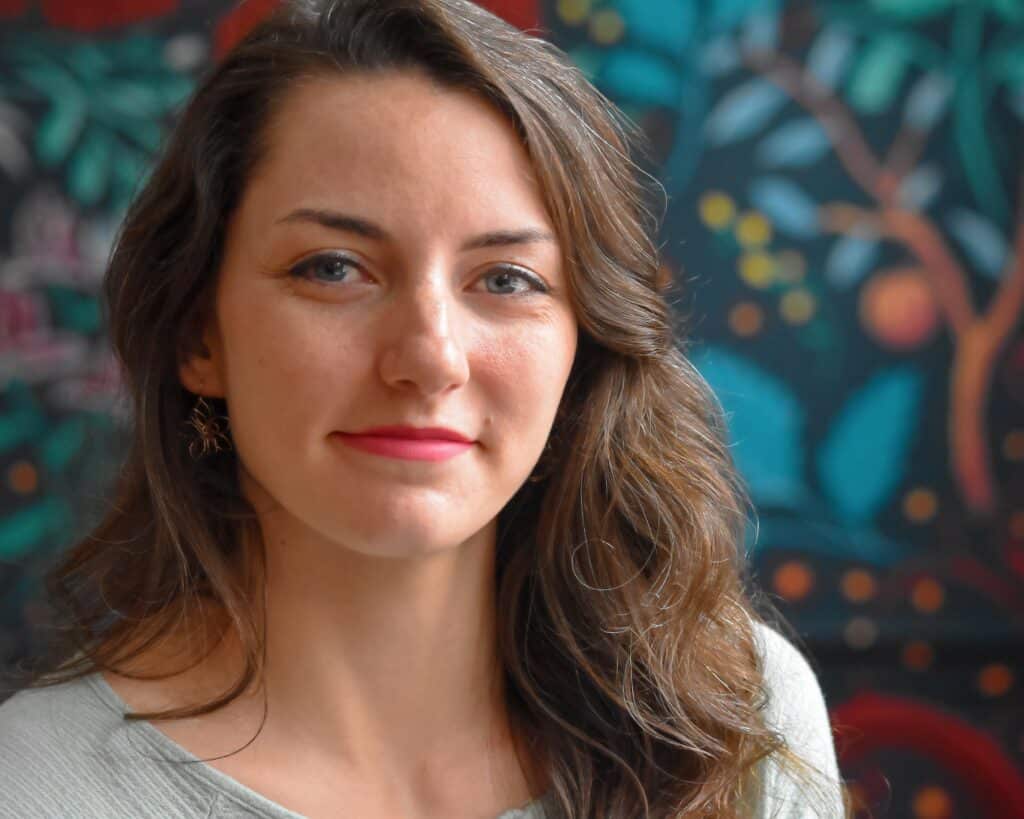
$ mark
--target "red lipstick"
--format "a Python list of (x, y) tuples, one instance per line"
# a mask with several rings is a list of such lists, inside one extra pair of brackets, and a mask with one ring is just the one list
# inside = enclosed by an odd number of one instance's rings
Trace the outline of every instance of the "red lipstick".
[(473, 440), (455, 430), (439, 427), (383, 426), (372, 428), (355, 433), (337, 432), (331, 435), (350, 447), (381, 456), (410, 460), (437, 461), (447, 460), (468, 450), (474, 444)]

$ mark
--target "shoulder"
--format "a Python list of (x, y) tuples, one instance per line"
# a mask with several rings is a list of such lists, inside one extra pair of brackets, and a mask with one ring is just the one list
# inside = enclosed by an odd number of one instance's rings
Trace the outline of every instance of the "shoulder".
[(769, 758), (762, 767), (765, 791), (756, 817), (780, 816), (795, 819), (818, 817), (830, 819), (843, 816), (839, 773), (831, 726), (825, 697), (815, 672), (806, 656), (784, 636), (768, 625), (755, 623), (755, 637), (762, 663), (766, 696), (765, 717), (768, 724), (783, 737), (789, 749), (812, 768), (811, 774), (820, 792), (819, 804), (811, 804), (808, 787), (777, 758)]

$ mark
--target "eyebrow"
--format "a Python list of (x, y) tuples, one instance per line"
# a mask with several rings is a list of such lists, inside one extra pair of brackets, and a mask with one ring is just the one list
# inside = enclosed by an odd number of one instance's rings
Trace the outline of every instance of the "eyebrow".
[[(389, 233), (377, 224), (361, 218), (330, 210), (299, 208), (277, 220), (277, 223), (308, 222), (315, 223), (334, 230), (356, 234), (371, 240), (386, 242), (392, 239)], [(536, 228), (491, 231), (469, 238), (460, 246), (460, 252), (491, 247), (548, 242), (558, 243), (556, 237), (548, 231)]]

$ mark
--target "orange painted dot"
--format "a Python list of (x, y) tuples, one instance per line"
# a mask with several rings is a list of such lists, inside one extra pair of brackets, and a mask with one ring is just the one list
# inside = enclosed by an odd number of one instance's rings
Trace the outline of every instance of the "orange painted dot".
[(923, 641), (913, 641), (906, 644), (903, 648), (901, 658), (904, 666), (913, 671), (922, 671), (927, 669), (932, 663), (934, 659), (934, 651), (929, 643)]
[(806, 323), (813, 317), (816, 307), (816, 300), (811, 292), (803, 288), (797, 288), (783, 295), (780, 301), (780, 314), (790, 325), (801, 325)]
[(729, 312), (728, 321), (731, 329), (738, 337), (750, 337), (756, 335), (761, 329), (764, 322), (763, 311), (757, 304), (750, 302), (741, 302), (733, 307)]
[(773, 575), (773, 586), (777, 593), (787, 600), (796, 601), (803, 599), (810, 593), (814, 586), (815, 580), (813, 572), (807, 564), (800, 561), (790, 561), (778, 566)]
[(925, 786), (917, 790), (912, 801), (912, 809), (915, 819), (951, 819), (953, 812), (953, 805), (952, 800), (946, 790), (939, 786)]
[(856, 649), (866, 649), (871, 647), (876, 641), (878, 634), (878, 628), (874, 621), (866, 617), (854, 617), (848, 622), (843, 631), (844, 638), (849, 646)]
[(1011, 514), (1009, 522), (1009, 534), (1015, 539), (1024, 539), (1024, 511), (1017, 511)]
[(903, 499), (903, 511), (906, 518), (910, 521), (918, 524), (927, 522), (935, 516), (938, 506), (936, 497), (933, 491), (923, 488), (916, 488), (906, 493)]
[(625, 31), (625, 22), (619, 13), (613, 9), (604, 9), (593, 15), (590, 22), (590, 33), (593, 40), (601, 45), (610, 45), (621, 39)]
[(749, 248), (761, 247), (771, 241), (772, 235), (772, 225), (760, 212), (750, 211), (741, 215), (736, 225), (735, 232), (737, 239), (742, 246)]
[(923, 578), (915, 583), (911, 593), (911, 600), (914, 607), (924, 613), (933, 613), (943, 606), (945, 593), (943, 586), (932, 578)]
[(1019, 461), (1024, 460), (1024, 430), (1014, 430), (1006, 434), (1002, 442), (1002, 452), (1004, 457), (1010, 461)]
[(800, 252), (793, 250), (783, 250), (776, 255), (777, 275), (780, 281), (787, 283), (797, 283), (804, 278), (806, 271), (806, 261)]
[(18, 461), (11, 465), (8, 471), (8, 482), (12, 490), (19, 494), (29, 494), (35, 491), (38, 486), (38, 472), (34, 465), (26, 461)]
[(867, 571), (860, 569), (855, 569), (845, 572), (841, 580), (841, 590), (844, 596), (852, 602), (863, 602), (874, 597), (877, 591), (877, 584), (873, 576)]
[(750, 286), (759, 289), (766, 289), (771, 283), (774, 277), (775, 264), (774, 260), (769, 254), (759, 251), (743, 253), (738, 262), (738, 268), (741, 278)]
[(986, 696), (993, 697), (1001, 696), (1007, 693), (1012, 686), (1014, 681), (1013, 671), (1003, 663), (994, 663), (984, 667), (978, 674), (977, 683), (980, 692)]
[(699, 211), (702, 221), (708, 226), (714, 229), (722, 229), (731, 223), (735, 217), (736, 209), (732, 198), (726, 194), (719, 191), (709, 191), (700, 197), (699, 204)]

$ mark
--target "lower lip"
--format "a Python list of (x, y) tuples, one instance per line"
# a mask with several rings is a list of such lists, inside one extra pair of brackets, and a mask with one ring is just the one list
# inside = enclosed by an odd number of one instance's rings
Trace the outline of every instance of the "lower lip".
[(412, 439), (351, 434), (336, 432), (330, 437), (336, 437), (350, 447), (382, 456), (410, 460), (433, 461), (443, 461), (459, 455), (472, 447), (474, 443), (435, 439)]

